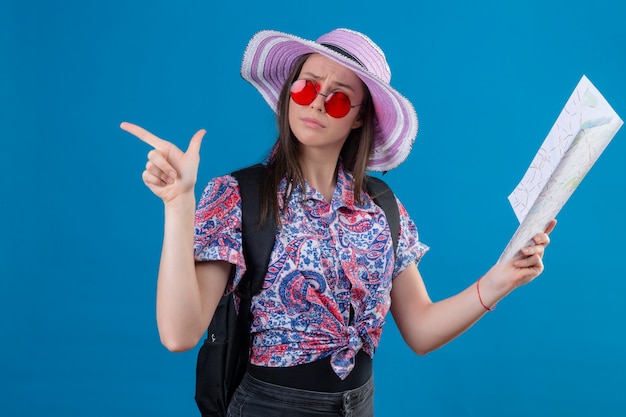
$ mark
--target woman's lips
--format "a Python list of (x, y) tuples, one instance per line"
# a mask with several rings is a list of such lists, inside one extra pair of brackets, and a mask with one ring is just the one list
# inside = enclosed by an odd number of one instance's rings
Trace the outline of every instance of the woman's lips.
[(323, 128), (324, 126), (323, 124), (316, 119), (311, 117), (306, 117), (302, 119), (302, 120), (305, 125), (312, 128)]

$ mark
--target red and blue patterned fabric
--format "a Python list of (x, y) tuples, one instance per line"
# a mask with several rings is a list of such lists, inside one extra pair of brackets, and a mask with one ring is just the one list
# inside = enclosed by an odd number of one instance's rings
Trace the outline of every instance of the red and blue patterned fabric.
[[(262, 291), (252, 301), (253, 321), (251, 331), (253, 336), (250, 361), (257, 366), (284, 367), (311, 362), (331, 355), (331, 365), (340, 378), (345, 378), (353, 368), (355, 354), (362, 349), (372, 357), (379, 342), (386, 316), (389, 310), (392, 279), (410, 264), (419, 261), (428, 248), (418, 240), (417, 228), (399, 201), (400, 229), (398, 249), (394, 258), (392, 241), (384, 212), (367, 197), (361, 205), (354, 200), (352, 178), (339, 164), (337, 186), (330, 202), (309, 185), (304, 195), (297, 187), (288, 202), (283, 201), (286, 181), (281, 182), (278, 193), (281, 224), (278, 228), (274, 247)], [(241, 202), (237, 182), (230, 174), (212, 179), (204, 190), (196, 212), (195, 227), (195, 259), (199, 261), (224, 260), (236, 266), (234, 277), (226, 291), (233, 291), (246, 269), (242, 252), (241, 229)]]

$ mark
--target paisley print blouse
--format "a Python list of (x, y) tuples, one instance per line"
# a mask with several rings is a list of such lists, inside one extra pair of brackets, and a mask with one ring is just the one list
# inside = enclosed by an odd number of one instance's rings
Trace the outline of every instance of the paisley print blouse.
[[(357, 204), (353, 195), (353, 179), (339, 164), (337, 185), (331, 200), (327, 202), (320, 193), (308, 185), (304, 194), (297, 186), (288, 202), (282, 201), (287, 181), (282, 182), (278, 190), (281, 224), (277, 229), (276, 239), (263, 289), (252, 301), (253, 322), (251, 332), (253, 336), (250, 361), (257, 366), (284, 367), (311, 362), (330, 355), (333, 369), (341, 379), (345, 378), (353, 368), (355, 355), (361, 349), (371, 356), (378, 345), (389, 308), (392, 279), (413, 262), (418, 262), (429, 247), (419, 242), (417, 228), (399, 201), (400, 231), (397, 252), (394, 257), (391, 236), (384, 212), (367, 197), (364, 204)], [(226, 291), (233, 291), (247, 268), (242, 253), (241, 228), (241, 203), (237, 181), (230, 175), (215, 178), (208, 183), (199, 202), (195, 220), (195, 260), (200, 261), (223, 260), (235, 265), (235, 276)]]

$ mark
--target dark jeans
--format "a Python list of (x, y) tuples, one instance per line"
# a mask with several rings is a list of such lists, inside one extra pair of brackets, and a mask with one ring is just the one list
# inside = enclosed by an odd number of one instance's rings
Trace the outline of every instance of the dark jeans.
[(258, 380), (246, 374), (234, 395), (228, 409), (227, 417), (328, 417), (332, 416), (343, 417), (373, 417), (373, 396), (374, 390), (373, 377), (364, 385), (353, 390), (335, 393), (329, 393), (303, 390), (279, 386)]

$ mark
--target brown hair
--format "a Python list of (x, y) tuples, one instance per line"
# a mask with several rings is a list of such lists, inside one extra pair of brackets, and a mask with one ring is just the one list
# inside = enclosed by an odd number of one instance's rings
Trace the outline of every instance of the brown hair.
[[(297, 79), (304, 64), (310, 54), (301, 56), (295, 63), (292, 70), (285, 82), (280, 94), (277, 106), (277, 121), (279, 133), (267, 165), (268, 174), (263, 181), (263, 191), (261, 197), (261, 221), (263, 221), (271, 212), (280, 226), (277, 191), (282, 179), (286, 178), (287, 184), (293, 184), (285, 189), (284, 201), (289, 201), (296, 186), (301, 190), (305, 190), (305, 183), (299, 162), (300, 152), (299, 142), (291, 130), (288, 117), (291, 84)], [(364, 93), (363, 102), (360, 108), (360, 115), (364, 125), (351, 131), (340, 152), (344, 170), (352, 174), (354, 181), (354, 198), (357, 203), (363, 203), (361, 196), (361, 190), (365, 190), (364, 185), (367, 164), (374, 147), (375, 119), (375, 114), (371, 97), (368, 89), (363, 83)]]

